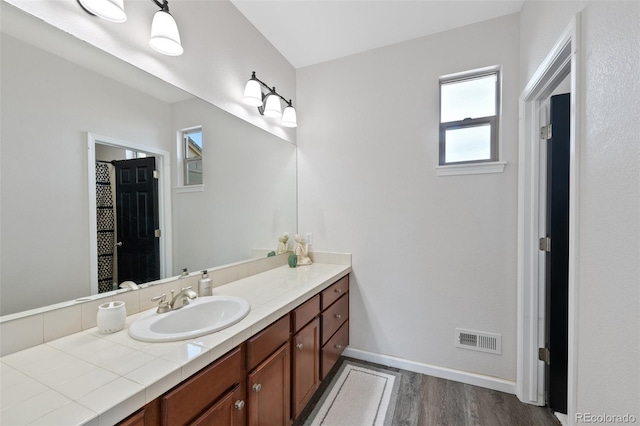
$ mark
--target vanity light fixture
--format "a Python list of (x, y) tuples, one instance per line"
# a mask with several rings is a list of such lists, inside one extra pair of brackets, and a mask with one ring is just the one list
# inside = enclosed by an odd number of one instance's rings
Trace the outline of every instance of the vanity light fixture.
[[(154, 50), (162, 54), (170, 56), (178, 56), (182, 54), (183, 50), (177, 25), (175, 20), (169, 12), (168, 0), (150, 0), (154, 3), (161, 9), (155, 13), (152, 21), (151, 30), (151, 34), (149, 44)], [(90, 14), (112, 22), (123, 22), (127, 19), (124, 9), (124, 0), (77, 0), (83, 10)]]
[[(277, 118), (282, 117), (281, 124), (286, 127), (297, 127), (297, 116), (291, 100), (287, 101), (284, 97), (277, 93), (275, 87), (270, 88), (267, 84), (257, 78), (254, 71), (246, 84), (243, 98), (243, 102), (248, 105), (257, 107), (260, 114), (269, 117)], [(287, 105), (282, 113), (280, 99)], [(263, 93), (262, 88), (266, 88), (267, 92)]]
[(126, 21), (127, 17), (124, 8), (123, 0), (77, 0), (81, 7), (88, 13), (94, 16), (97, 16), (108, 21), (120, 23)]

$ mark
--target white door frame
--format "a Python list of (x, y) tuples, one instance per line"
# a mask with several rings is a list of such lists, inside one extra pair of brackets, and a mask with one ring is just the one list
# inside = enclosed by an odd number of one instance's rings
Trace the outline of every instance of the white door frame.
[(544, 346), (545, 316), (544, 290), (544, 254), (538, 250), (538, 239), (545, 234), (540, 228), (539, 220), (541, 199), (546, 189), (540, 187), (540, 141), (539, 136), (540, 120), (538, 109), (540, 102), (547, 98), (567, 75), (571, 76), (570, 144), (569, 235), (569, 257), (568, 388), (568, 419), (571, 425), (575, 417), (576, 403), (577, 317), (578, 217), (579, 123), (580, 99), (579, 84), (580, 80), (579, 55), (580, 14), (576, 14), (542, 63), (538, 68), (520, 96), (519, 123), (518, 230), (518, 312), (517, 373), (516, 394), (521, 401), (537, 405), (545, 405), (544, 384), (544, 363), (538, 360), (538, 348)]
[(89, 244), (90, 266), (90, 282), (91, 294), (98, 294), (98, 282), (97, 241), (96, 235), (97, 223), (95, 160), (95, 144), (105, 145), (123, 149), (139, 151), (151, 154), (158, 159), (156, 167), (160, 175), (158, 183), (159, 224), (161, 231), (161, 236), (159, 240), (160, 250), (160, 278), (166, 278), (172, 269), (171, 187), (170, 176), (170, 153), (160, 149), (92, 133), (87, 133), (88, 161), (89, 232)]

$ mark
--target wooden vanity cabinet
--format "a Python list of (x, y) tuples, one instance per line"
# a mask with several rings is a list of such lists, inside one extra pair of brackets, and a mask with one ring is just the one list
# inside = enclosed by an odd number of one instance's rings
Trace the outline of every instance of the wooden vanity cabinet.
[(347, 275), (320, 293), (322, 312), (320, 316), (321, 320), (321, 342), (322, 340), (320, 379), (323, 380), (337, 361), (349, 342), (349, 331), (348, 327), (349, 309), (349, 277)]
[(349, 342), (349, 281), (347, 275), (214, 362), (119, 423), (120, 426), (178, 426), (182, 425), (215, 426), (239, 426), (243, 425), (288, 426), (297, 418), (319, 387), (321, 381), (333, 367)]
[(290, 373), (291, 369), (290, 346), (290, 316), (288, 314), (247, 341), (247, 368), (249, 372), (247, 379), (248, 425), (253, 426), (259, 425), (270, 426), (284, 426), (291, 424), (291, 412), (290, 408), (291, 392), (291, 382)]
[[(197, 422), (208, 425), (229, 425), (224, 413), (230, 406), (240, 413), (230, 417), (244, 425), (243, 417), (246, 410), (244, 406), (245, 392), (244, 381), (245, 377), (244, 358), (244, 345), (241, 345), (172, 390), (160, 397), (161, 424), (168, 426), (178, 426)], [(217, 419), (223, 419), (221, 424), (213, 421)]]
[(320, 298), (318, 294), (292, 312), (293, 328), (294, 334), (292, 340), (292, 419), (296, 419), (320, 385), (320, 322), (318, 316), (320, 312)]

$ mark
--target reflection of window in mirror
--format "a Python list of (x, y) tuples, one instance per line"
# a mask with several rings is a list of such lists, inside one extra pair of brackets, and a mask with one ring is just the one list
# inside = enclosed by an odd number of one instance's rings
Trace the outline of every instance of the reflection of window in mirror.
[(184, 186), (195, 185), (202, 185), (203, 181), (202, 154), (203, 145), (202, 128), (196, 128), (182, 131), (183, 168), (183, 182)]

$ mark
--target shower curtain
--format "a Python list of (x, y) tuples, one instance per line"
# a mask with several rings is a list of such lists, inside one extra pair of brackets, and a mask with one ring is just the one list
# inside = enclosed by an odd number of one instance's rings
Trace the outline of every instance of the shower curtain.
[(111, 163), (100, 161), (96, 161), (96, 190), (97, 224), (98, 272), (98, 293), (112, 291), (114, 288), (115, 236), (115, 220), (114, 201), (112, 187), (112, 171), (113, 167)]

